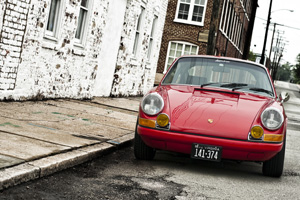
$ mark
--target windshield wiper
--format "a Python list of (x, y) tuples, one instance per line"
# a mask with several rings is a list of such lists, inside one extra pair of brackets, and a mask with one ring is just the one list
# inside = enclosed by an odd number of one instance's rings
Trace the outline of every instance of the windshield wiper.
[(273, 96), (273, 92), (262, 88), (249, 88), (249, 90), (260, 92), (263, 92), (268, 94), (272, 96)]
[(238, 88), (241, 87), (248, 86), (248, 84), (242, 83), (226, 83), (228, 84), (223, 84), (219, 87), (222, 87), (233, 88), (233, 90)]
[(202, 84), (200, 87), (202, 88), (206, 86), (217, 84), (219, 84), (221, 83), (214, 82), (210, 83)]

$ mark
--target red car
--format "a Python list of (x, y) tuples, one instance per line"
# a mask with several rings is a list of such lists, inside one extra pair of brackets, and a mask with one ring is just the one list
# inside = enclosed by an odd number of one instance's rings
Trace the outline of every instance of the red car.
[(186, 56), (176, 59), (158, 86), (152, 89), (141, 101), (136, 129), (134, 145), (134, 154), (137, 159), (149, 160), (153, 159), (157, 150), (162, 150), (178, 152), (188, 154), (193, 158), (219, 162), (223, 159), (246, 161), (254, 161), (263, 163), (262, 171), (265, 176), (280, 177), (283, 173), (287, 119), (281, 102), (288, 100), (288, 95), (278, 97), (267, 69), (262, 65), (248, 61), (230, 58), (207, 56)]

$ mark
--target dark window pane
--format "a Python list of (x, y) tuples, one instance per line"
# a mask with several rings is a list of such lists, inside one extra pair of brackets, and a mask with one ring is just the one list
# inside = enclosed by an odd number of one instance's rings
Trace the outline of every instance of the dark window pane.
[(55, 23), (56, 15), (59, 13), (56, 13), (58, 4), (57, 0), (52, 0), (51, 3), (51, 5), (48, 19), (47, 30), (53, 32), (54, 30), (55, 25), (56, 21)]
[(82, 0), (81, 2), (81, 6), (85, 7), (86, 9), (87, 7), (87, 1), (89, 0)]
[(76, 32), (75, 38), (79, 39), (81, 38), (81, 34), (83, 27), (84, 20), (84, 16), (86, 11), (85, 11), (82, 9), (80, 9), (80, 12), (78, 20), (78, 24)]
[(192, 19), (192, 21), (201, 22), (202, 22), (204, 7), (198, 6), (194, 6), (193, 14)]
[(180, 4), (178, 15), (178, 19), (182, 19), (187, 20), (188, 18), (188, 16), (190, 5), (184, 4)]

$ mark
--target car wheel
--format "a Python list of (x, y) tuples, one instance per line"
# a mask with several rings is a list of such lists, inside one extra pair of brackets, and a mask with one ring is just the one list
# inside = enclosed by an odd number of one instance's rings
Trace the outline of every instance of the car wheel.
[(266, 176), (275, 177), (279, 177), (282, 175), (283, 171), (284, 164), (285, 150), (285, 144), (286, 142), (284, 138), (284, 141), (283, 146), (281, 151), (272, 158), (269, 160), (264, 162), (263, 165), (263, 174)]
[(148, 146), (144, 143), (140, 136), (137, 132), (137, 126), (136, 126), (134, 142), (134, 154), (136, 158), (136, 159), (145, 160), (152, 160), (154, 158), (156, 151), (155, 149)]

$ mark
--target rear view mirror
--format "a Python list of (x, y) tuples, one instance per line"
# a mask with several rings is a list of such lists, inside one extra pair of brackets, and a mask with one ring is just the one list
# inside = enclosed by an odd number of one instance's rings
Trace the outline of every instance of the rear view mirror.
[(279, 97), (281, 102), (284, 103), (282, 102), (287, 102), (288, 101), (290, 97), (289, 93), (283, 91), (283, 92), (280, 93)]

